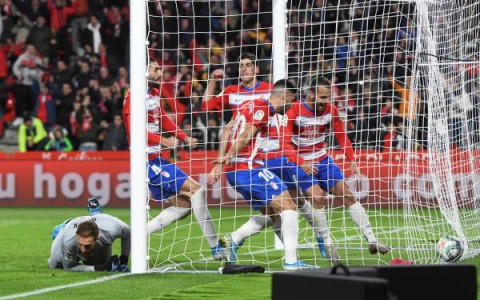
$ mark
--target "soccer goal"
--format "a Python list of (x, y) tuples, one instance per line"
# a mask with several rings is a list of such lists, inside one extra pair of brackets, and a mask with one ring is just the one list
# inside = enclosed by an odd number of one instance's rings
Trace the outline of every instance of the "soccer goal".
[[(234, 231), (257, 213), (223, 179), (209, 186), (206, 179), (219, 148), (222, 130), (232, 116), (232, 107), (252, 97), (253, 91), (228, 93), (228, 86), (241, 85), (243, 80), (239, 70), (239, 58), (246, 53), (255, 54), (256, 82), (272, 82), (285, 77), (296, 84), (298, 99), (306, 97), (313, 77), (320, 75), (328, 78), (332, 84), (332, 103), (337, 107), (347, 135), (352, 144), (361, 176), (352, 174), (348, 160), (333, 131), (324, 142), (328, 153), (344, 173), (346, 182), (357, 200), (365, 209), (376, 237), (393, 250), (384, 255), (368, 253), (368, 243), (350, 217), (341, 197), (329, 195), (326, 212), (331, 235), (342, 262), (352, 265), (389, 264), (391, 259), (398, 257), (420, 263), (442, 263), (434, 248), (438, 240), (447, 235), (458, 236), (464, 249), (462, 260), (477, 255), (480, 249), (480, 173), (480, 79), (479, 75), (480, 31), (480, 4), (475, 0), (361, 1), (326, 0), (186, 1), (146, 1), (147, 25), (147, 56), (157, 58), (163, 72), (160, 88), (162, 103), (170, 118), (185, 132), (199, 141), (195, 149), (182, 145), (173, 150), (161, 150), (163, 155), (207, 188), (207, 196), (210, 212), (219, 238)], [(148, 236), (148, 266), (149, 270), (190, 272), (216, 271), (222, 264), (213, 260), (200, 228), (192, 214)], [(270, 227), (244, 241), (238, 250), (238, 262), (259, 264), (271, 271), (282, 270), (282, 251)], [(333, 263), (321, 255), (311, 226), (300, 216), (299, 258), (315, 266), (329, 266)], [(162, 210), (161, 203), (149, 197), (146, 214), (149, 221)], [(220, 101), (216, 107), (206, 107), (205, 102), (217, 96)], [(145, 201), (137, 198), (141, 210), (145, 211)], [(131, 78), (133, 86), (146, 78)], [(145, 156), (139, 149), (132, 155)], [(131, 46), (142, 47), (145, 43)]]

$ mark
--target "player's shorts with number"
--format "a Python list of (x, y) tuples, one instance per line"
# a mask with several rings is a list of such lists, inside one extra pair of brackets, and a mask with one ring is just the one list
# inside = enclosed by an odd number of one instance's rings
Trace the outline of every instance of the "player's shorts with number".
[(256, 169), (227, 172), (226, 175), (227, 180), (231, 186), (235, 188), (235, 190), (241, 194), (246, 201), (250, 202), (251, 206), (256, 210), (267, 205), (274, 197), (280, 194), (287, 189), (286, 185), (280, 180), (280, 178), (265, 168), (261, 167)]
[(285, 183), (289, 189), (296, 189), (296, 183), (303, 193), (304, 192), (314, 185), (319, 184), (323, 190), (328, 191), (336, 184), (344, 179), (344, 176), (341, 170), (329, 156), (326, 157), (321, 161), (315, 164), (318, 169), (317, 175), (311, 175), (307, 173), (299, 166), (293, 162), (289, 162), (285, 156), (284, 156), (273, 159), (266, 160), (266, 167), (281, 178)]
[(161, 201), (168, 198), (173, 195), (178, 193), (184, 183), (189, 176), (175, 165), (161, 158), (157, 157), (149, 161), (148, 166), (148, 173), (149, 183), (148, 185), (151, 193), (154, 200)]

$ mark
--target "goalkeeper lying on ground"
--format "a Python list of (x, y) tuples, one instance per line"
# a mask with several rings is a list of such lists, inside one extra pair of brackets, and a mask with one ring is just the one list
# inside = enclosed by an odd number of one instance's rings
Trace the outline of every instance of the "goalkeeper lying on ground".
[[(91, 202), (96, 202), (98, 206), (98, 201), (89, 199), (89, 210), (92, 215), (79, 217), (68, 220), (60, 225), (56, 226), (52, 235), (54, 239), (51, 249), (51, 255), (48, 262), (50, 268), (62, 268), (66, 270), (77, 271), (115, 271), (128, 272), (128, 258), (130, 254), (130, 227), (125, 223), (116, 217), (90, 209)], [(112, 243), (119, 238), (121, 239), (121, 256), (112, 255)], [(57, 234), (58, 227), (60, 229)]]

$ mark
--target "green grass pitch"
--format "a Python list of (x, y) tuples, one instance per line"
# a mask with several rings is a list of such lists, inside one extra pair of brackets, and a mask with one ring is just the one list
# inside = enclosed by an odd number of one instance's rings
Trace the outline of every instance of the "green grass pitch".
[[(67, 272), (60, 270), (50, 270), (47, 265), (51, 243), (50, 233), (53, 226), (68, 218), (87, 214), (86, 209), (74, 208), (0, 208), (0, 230), (1, 236), (0, 259), (0, 299), (26, 298), (33, 299), (213, 299), (271, 299), (271, 273), (238, 275), (222, 275), (214, 272), (208, 273), (153, 273), (112, 278), (112, 273), (104, 272), (91, 273)], [(152, 246), (162, 250), (151, 258), (151, 264), (155, 263), (177, 265), (177, 269), (186, 270), (193, 268), (215, 270), (220, 266), (219, 262), (202, 259), (208, 257), (208, 247), (204, 244), (201, 251), (195, 251), (200, 248), (201, 239), (188, 237), (198, 237), (200, 232), (196, 224), (189, 226), (190, 219), (188, 218), (175, 225), (168, 227), (166, 235), (152, 238)], [(281, 266), (281, 251), (273, 249), (272, 231), (268, 230), (247, 241), (239, 253), (240, 261), (247, 263), (253, 258), (247, 249), (255, 253), (255, 261), (271, 271), (279, 270)], [(391, 258), (401, 255), (399, 250), (381, 257), (369, 255), (354, 229), (350, 229), (341, 232), (337, 231), (331, 232), (342, 246), (360, 248), (356, 251), (340, 249), (340, 256), (348, 259), (350, 264), (372, 263), (387, 264)], [(222, 222), (215, 225), (221, 234), (229, 232), (247, 219), (248, 211), (244, 210), (240, 214), (246, 216), (239, 219), (232, 218), (234, 210), (221, 209)], [(328, 262), (318, 257), (317, 248), (299, 250), (300, 258), (324, 267), (330, 266)], [(128, 223), (130, 218), (128, 209), (105, 208), (105, 212), (118, 217)], [(186, 254), (194, 262), (185, 264), (185, 255), (180, 255), (166, 262), (166, 251)], [(168, 239), (184, 237), (187, 242), (172, 245)], [(480, 257), (461, 262), (480, 266)], [(212, 214), (215, 220), (220, 217), (220, 211), (212, 209)], [(302, 240), (308, 240), (310, 235), (308, 231), (302, 233)], [(119, 243), (114, 244), (114, 253), (119, 253)], [(265, 242), (269, 245), (266, 250), (259, 249)], [(343, 236), (352, 237), (341, 240)], [(342, 218), (333, 216), (337, 221)], [(347, 228), (353, 228), (347, 223)]]

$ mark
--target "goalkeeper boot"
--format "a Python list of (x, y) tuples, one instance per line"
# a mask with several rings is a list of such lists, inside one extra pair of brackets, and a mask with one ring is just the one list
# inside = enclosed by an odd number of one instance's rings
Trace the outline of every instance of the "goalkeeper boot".
[(90, 214), (93, 215), (100, 213), (101, 213), (101, 207), (99, 201), (95, 198), (91, 197), (93, 198), (89, 198), (88, 201), (87, 208)]
[(317, 269), (317, 267), (309, 265), (304, 262), (299, 260), (297, 262), (289, 264), (285, 263), (284, 266), (284, 270), (287, 271), (291, 271), (308, 270)]
[(234, 242), (231, 235), (229, 234), (226, 235), (220, 239), (220, 243), (221, 243), (224, 249), (224, 253), (227, 263), (228, 264), (232, 265), (236, 265), (238, 260), (237, 253), (238, 247), (239, 245)]
[(369, 243), (368, 248), (369, 252), (372, 254), (376, 254), (378, 253), (385, 254), (391, 251), (391, 249), (390, 247), (376, 241), (377, 242), (373, 242)]
[(52, 231), (51, 236), (53, 240), (57, 237), (60, 232), (61, 229), (65, 227), (67, 223), (73, 219), (70, 219), (72, 218), (68, 219), (62, 223), (55, 226)]
[(221, 243), (219, 242), (217, 245), (211, 248), (211, 253), (214, 260), (219, 261), (226, 260), (224, 252), (224, 249)]

